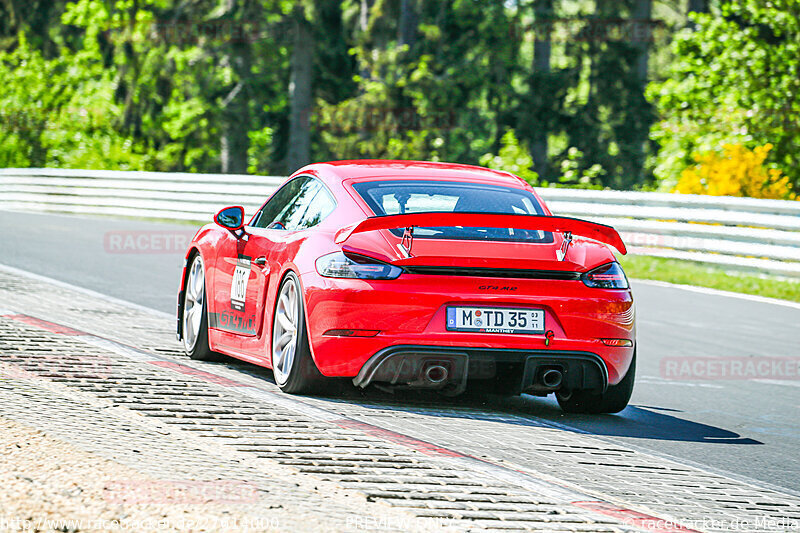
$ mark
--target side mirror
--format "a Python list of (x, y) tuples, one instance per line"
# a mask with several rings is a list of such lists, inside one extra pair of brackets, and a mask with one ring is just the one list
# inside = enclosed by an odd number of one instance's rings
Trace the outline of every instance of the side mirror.
[(235, 232), (242, 229), (244, 225), (244, 208), (241, 206), (232, 206), (220, 210), (213, 218), (214, 222), (220, 226), (232, 232)]

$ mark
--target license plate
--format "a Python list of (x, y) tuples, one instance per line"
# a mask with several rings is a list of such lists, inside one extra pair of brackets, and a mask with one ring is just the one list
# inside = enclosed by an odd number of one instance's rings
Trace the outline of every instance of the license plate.
[(454, 331), (489, 333), (539, 334), (544, 333), (545, 329), (545, 322), (544, 309), (524, 309), (481, 307), (447, 307), (447, 330)]

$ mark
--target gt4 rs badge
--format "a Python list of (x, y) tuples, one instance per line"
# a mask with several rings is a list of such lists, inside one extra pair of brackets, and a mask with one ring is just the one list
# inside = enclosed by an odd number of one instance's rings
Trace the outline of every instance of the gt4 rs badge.
[(249, 257), (239, 256), (232, 278), (230, 298), (231, 298), (231, 308), (238, 311), (244, 311), (247, 291), (247, 287), (250, 275), (250, 270), (251, 260)]

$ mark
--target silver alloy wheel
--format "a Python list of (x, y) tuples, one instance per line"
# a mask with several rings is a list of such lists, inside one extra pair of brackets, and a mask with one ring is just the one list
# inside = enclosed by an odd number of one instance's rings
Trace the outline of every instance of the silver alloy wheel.
[(185, 291), (183, 317), (183, 341), (185, 350), (188, 354), (194, 349), (200, 333), (205, 295), (203, 262), (199, 254), (197, 255), (191, 265)]
[(288, 381), (295, 359), (297, 349), (299, 308), (299, 297), (296, 282), (290, 277), (284, 282), (278, 299), (273, 326), (272, 347), (272, 363), (274, 376), (277, 383), (282, 386)]

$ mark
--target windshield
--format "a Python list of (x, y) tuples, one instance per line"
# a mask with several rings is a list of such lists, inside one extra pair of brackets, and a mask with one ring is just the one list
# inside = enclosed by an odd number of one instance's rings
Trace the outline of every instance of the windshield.
[[(449, 212), (544, 215), (544, 211), (537, 199), (529, 190), (491, 185), (457, 182), (418, 180), (406, 180), (386, 181), (382, 180), (356, 183), (352, 186), (368, 205), (375, 215), (389, 215), (425, 212)], [(416, 227), (413, 235), (418, 238), (470, 240), (483, 240), (542, 243), (554, 241), (551, 232), (510, 228), (497, 228), (456, 227)], [(398, 237), (402, 236), (402, 229), (389, 230)]]

